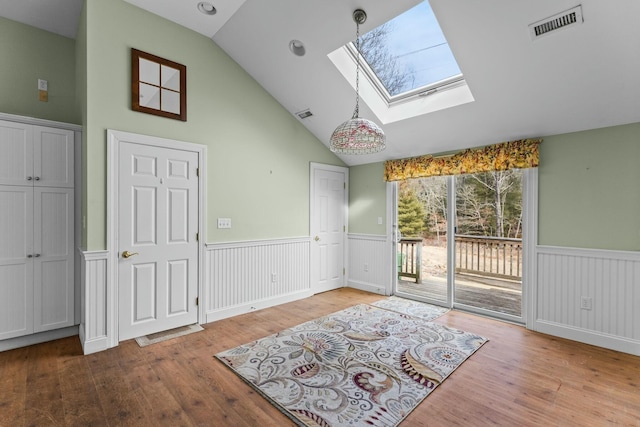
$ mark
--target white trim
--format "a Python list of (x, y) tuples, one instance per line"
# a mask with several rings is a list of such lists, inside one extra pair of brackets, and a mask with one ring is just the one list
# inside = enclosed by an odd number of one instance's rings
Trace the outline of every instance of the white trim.
[(3, 340), (0, 340), (0, 352), (33, 345), (68, 337), (79, 335), (79, 328), (77, 325), (69, 327), (52, 330)]
[(610, 335), (596, 331), (583, 329), (568, 325), (542, 320), (536, 320), (536, 331), (538, 332), (563, 338), (613, 350), (640, 356), (640, 342), (624, 337)]
[[(349, 168), (347, 167), (318, 163), (314, 162), (310, 162), (309, 175), (309, 229), (310, 239), (315, 230), (311, 229), (313, 222), (313, 214), (315, 206), (315, 182), (314, 178), (316, 170), (322, 170), (336, 172), (344, 174), (345, 182), (343, 206), (344, 206), (344, 224), (345, 230), (343, 234), (343, 267), (347, 273), (349, 271), (348, 254), (348, 246), (349, 220)], [(312, 291), (317, 288), (317, 278), (313, 277), (313, 271), (312, 262), (310, 259), (310, 286)], [(342, 287), (347, 286), (347, 280), (348, 274), (343, 274)], [(310, 255), (312, 251), (310, 247)]]
[(523, 261), (522, 266), (523, 270), (522, 275), (522, 319), (528, 329), (532, 329), (535, 322), (538, 301), (537, 296), (538, 285), (537, 280), (537, 261), (538, 259), (536, 251), (538, 239), (538, 168), (528, 168), (523, 170), (523, 190), (522, 199), (524, 208), (523, 215)]
[(389, 277), (389, 283), (384, 292), (390, 295), (394, 294), (397, 290), (397, 282), (398, 278), (397, 269), (397, 225), (397, 182), (387, 182), (386, 188), (387, 220), (386, 228), (387, 230), (387, 240), (389, 243), (387, 246), (388, 253), (385, 254), (385, 259), (389, 260), (387, 277)]
[(388, 292), (387, 293), (386, 289), (372, 284), (360, 281), (350, 279), (348, 282), (348, 287), (368, 292), (387, 296), (392, 294)]
[(207, 323), (243, 314), (254, 311), (276, 306), (279, 305), (313, 296), (313, 292), (310, 290), (299, 291), (294, 293), (286, 294), (249, 302), (234, 306), (217, 309), (209, 311), (206, 316), (206, 321)]
[(635, 261), (640, 261), (640, 251), (628, 251), (618, 250), (600, 249), (584, 248), (562, 247), (540, 245), (536, 247), (538, 253), (542, 253), (556, 255), (565, 255), (585, 257), (590, 257), (604, 259), (609, 259)]
[[(640, 302), (640, 290), (637, 285), (640, 281), (640, 252), (629, 251), (540, 246), (536, 248), (537, 267), (537, 310), (532, 315), (532, 330), (640, 356), (640, 315), (636, 308)], [(592, 307), (583, 309), (580, 302), (583, 297), (592, 297)]]
[[(352, 268), (348, 270), (347, 286), (358, 289), (382, 295), (391, 295), (391, 282), (387, 279), (390, 266), (389, 261), (389, 247), (387, 236), (383, 235), (359, 234), (348, 234), (349, 257), (349, 261)], [(364, 264), (369, 264), (365, 270), (360, 268)]]
[[(200, 237), (198, 243), (198, 295), (201, 300), (207, 296), (204, 294), (205, 262), (206, 215), (206, 171), (207, 149), (204, 145), (152, 136), (107, 129), (107, 250), (109, 254), (109, 267), (107, 285), (107, 331), (108, 347), (115, 347), (119, 344), (118, 329), (118, 299), (117, 278), (118, 236), (118, 202), (117, 191), (119, 183), (118, 179), (119, 143), (122, 140), (134, 141), (140, 144), (194, 152), (198, 154), (199, 179), (198, 184), (198, 201), (199, 205), (198, 220), (198, 232)], [(205, 316), (204, 304), (200, 304), (198, 308), (198, 323), (203, 323)]]
[(310, 238), (299, 238), (249, 241), (211, 244), (207, 245), (206, 272), (207, 299), (200, 304), (206, 307), (206, 321), (208, 322), (308, 297), (313, 294), (309, 284), (309, 254)]
[(209, 243), (205, 244), (206, 250), (250, 247), (269, 246), (276, 244), (289, 243), (301, 243), (310, 242), (310, 237), (306, 236), (301, 237), (254, 240), (242, 241)]
[[(106, 311), (107, 307), (106, 296), (106, 286), (109, 269), (108, 251), (84, 251), (78, 247), (79, 256), (81, 264), (80, 273), (81, 286), (80, 299), (81, 317), (78, 334), (85, 355), (108, 349), (110, 347), (106, 330)], [(87, 314), (87, 307), (90, 307), (91, 315)], [(99, 267), (102, 262), (104, 267)]]
[(362, 240), (380, 241), (384, 242), (387, 241), (387, 237), (383, 235), (368, 234), (350, 233), (349, 232), (348, 237), (349, 238), (356, 238)]
[(70, 130), (76, 132), (81, 132), (84, 128), (80, 125), (74, 124), (43, 119), (31, 117), (16, 115), (5, 113), (0, 113), (0, 120), (13, 121), (13, 122), (49, 127)]

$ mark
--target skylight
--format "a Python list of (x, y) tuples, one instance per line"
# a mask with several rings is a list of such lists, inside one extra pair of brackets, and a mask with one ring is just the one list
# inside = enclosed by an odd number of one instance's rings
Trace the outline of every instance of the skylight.
[[(329, 53), (328, 57), (355, 90), (356, 84), (356, 65), (358, 56), (364, 57), (365, 61), (360, 61), (362, 74), (367, 78), (359, 78), (359, 93), (361, 99), (382, 124), (387, 124), (474, 102), (473, 96), (466, 82), (427, 0), (423, 0), (412, 8), (377, 28), (360, 35), (361, 55), (357, 54), (354, 44), (350, 42)], [(394, 73), (400, 84), (393, 85)], [(377, 38), (378, 44), (367, 38)]]
[[(360, 36), (360, 51), (369, 66), (367, 71), (375, 74), (374, 83), (383, 87), (388, 102), (455, 82), (463, 80), (463, 76), (432, 10), (429, 4), (426, 0), (382, 25)], [(355, 52), (355, 47), (351, 43), (351, 49)]]

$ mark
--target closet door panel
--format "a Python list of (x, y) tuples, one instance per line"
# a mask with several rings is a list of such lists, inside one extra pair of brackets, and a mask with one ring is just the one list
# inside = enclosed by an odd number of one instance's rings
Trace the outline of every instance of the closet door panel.
[(33, 158), (32, 127), (28, 125), (4, 121), (0, 121), (0, 185), (32, 185), (33, 176)]
[(73, 189), (61, 188), (36, 188), (34, 195), (34, 320), (34, 330), (37, 332), (74, 325), (74, 307), (73, 234)]
[(74, 173), (74, 135), (72, 131), (60, 129), (37, 126), (33, 126), (34, 156), (33, 155), (34, 171), (34, 185), (38, 186), (57, 187), (63, 187), (70, 188), (74, 186), (73, 171)]
[(33, 187), (5, 186), (0, 188), (0, 210), (2, 214), (0, 222), (0, 339), (11, 338), (33, 333), (33, 204)]

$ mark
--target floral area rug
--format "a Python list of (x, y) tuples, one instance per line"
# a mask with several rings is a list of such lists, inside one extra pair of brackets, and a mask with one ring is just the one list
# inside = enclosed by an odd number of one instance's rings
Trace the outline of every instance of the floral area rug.
[(483, 337), (403, 314), (365, 304), (361, 304), (294, 327), (250, 343), (220, 353), (215, 356), (228, 366), (300, 426), (396, 426), (426, 397), (462, 363), (487, 341)]
[(436, 319), (449, 311), (449, 309), (432, 305), (394, 296), (392, 296), (385, 299), (372, 303), (371, 305), (404, 314), (430, 321)]

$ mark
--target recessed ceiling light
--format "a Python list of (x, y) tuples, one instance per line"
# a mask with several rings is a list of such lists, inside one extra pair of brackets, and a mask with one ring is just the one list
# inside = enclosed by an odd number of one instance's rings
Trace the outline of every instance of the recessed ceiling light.
[(304, 56), (306, 52), (305, 46), (304, 45), (301, 41), (297, 40), (291, 40), (289, 44), (289, 48), (294, 55), (299, 56)]
[(199, 11), (204, 14), (208, 15), (212, 15), (216, 14), (217, 10), (216, 9), (211, 3), (207, 2), (199, 2), (197, 6)]

